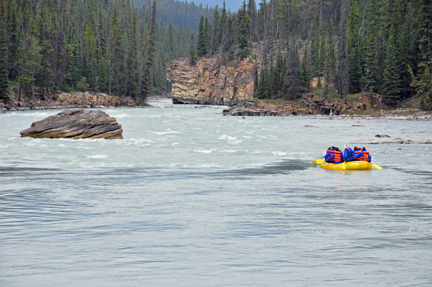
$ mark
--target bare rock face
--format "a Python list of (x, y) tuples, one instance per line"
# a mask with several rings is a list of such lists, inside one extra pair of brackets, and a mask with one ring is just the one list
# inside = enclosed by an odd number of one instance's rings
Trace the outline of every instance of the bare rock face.
[(188, 58), (175, 59), (167, 65), (167, 79), (171, 82), (172, 88), (171, 93), (174, 104), (183, 104), (240, 105), (253, 100), (254, 88), (254, 76), (256, 72), (256, 61), (248, 57), (242, 61), (230, 62), (225, 66), (221, 66), (216, 56), (199, 58), (195, 66), (190, 66)]
[(89, 138), (122, 139), (123, 139), (122, 134), (123, 131), (120, 124), (118, 124), (116, 119), (111, 117), (104, 112), (99, 110), (95, 111), (83, 110), (67, 110), (52, 116), (51, 116), (43, 120), (32, 123), (31, 127), (20, 132), (21, 137), (46, 138), (70, 138), (74, 139)]

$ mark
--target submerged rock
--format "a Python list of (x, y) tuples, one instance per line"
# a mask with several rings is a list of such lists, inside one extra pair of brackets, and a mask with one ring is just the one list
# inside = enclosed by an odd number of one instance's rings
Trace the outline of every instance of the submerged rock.
[(420, 144), (432, 144), (432, 141), (427, 139), (422, 139), (424, 140), (420, 141)]
[(382, 141), (381, 144), (403, 144), (404, 142), (405, 141), (400, 138), (398, 138), (394, 139), (385, 141)]
[(380, 138), (388, 137), (388, 138), (391, 136), (384, 134), (378, 134), (374, 136)]
[(48, 118), (32, 123), (31, 127), (20, 132), (21, 137), (46, 138), (70, 138), (74, 139), (87, 138), (122, 139), (123, 139), (122, 134), (123, 131), (120, 124), (118, 124), (116, 119), (111, 117), (103, 111), (66, 110)]
[(374, 139), (370, 139), (368, 140), (358, 140), (349, 142), (349, 144), (379, 144), (379, 141)]

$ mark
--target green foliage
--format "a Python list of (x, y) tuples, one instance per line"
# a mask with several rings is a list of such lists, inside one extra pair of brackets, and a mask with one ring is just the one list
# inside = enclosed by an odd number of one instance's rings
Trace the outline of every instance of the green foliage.
[[(415, 88), (417, 93), (420, 95), (420, 102), (423, 109), (428, 110), (432, 110), (432, 75), (431, 68), (427, 65), (421, 63), (419, 67), (420, 72), (420, 76), (417, 80), (410, 66), (409, 71), (411, 75), (412, 81), (411, 86)], [(430, 63), (432, 67), (432, 60), (431, 58)]]
[(88, 90), (90, 86), (90, 85), (85, 77), (82, 77), (80, 81), (77, 83), (76, 88), (79, 91), (83, 91), (81, 92), (87, 91), (88, 91)]
[(351, 11), (349, 16), (348, 31), (348, 48), (349, 68), (350, 90), (353, 93), (357, 93), (361, 91), (360, 83), (361, 75), (362, 77), (361, 66), (360, 40), (359, 31), (360, 26), (359, 17), (359, 13), (357, 0), (352, 4)]
[(200, 57), (204, 56), (207, 52), (206, 37), (204, 27), (204, 21), (203, 17), (201, 17), (199, 25), (198, 35), (197, 46), (197, 56)]
[(239, 55), (240, 59), (243, 59), (249, 56), (250, 52), (250, 49), (248, 39), (248, 27), (249, 25), (247, 16), (246, 11), (246, 5), (244, 1), (243, 10), (241, 13), (239, 21), (241, 23), (237, 32), (237, 41), (239, 49)]
[(189, 52), (190, 60), (189, 64), (192, 66), (195, 66), (196, 64), (196, 54), (197, 52), (195, 46), (194, 36), (192, 34), (191, 37)]
[(4, 24), (1, 18), (0, 20), (0, 100), (5, 101), (3, 102), (9, 103), (10, 100), (8, 88), (9, 88), (8, 78), (8, 74), (6, 58), (6, 46), (5, 33)]

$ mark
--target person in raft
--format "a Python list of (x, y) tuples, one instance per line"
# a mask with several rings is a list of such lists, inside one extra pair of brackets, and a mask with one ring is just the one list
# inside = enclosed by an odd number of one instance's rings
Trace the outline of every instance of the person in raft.
[(342, 162), (342, 154), (339, 148), (332, 146), (331, 148), (329, 147), (324, 158), (325, 158), (325, 161), (328, 162), (337, 164)]
[(325, 161), (328, 162), (333, 162), (335, 148), (332, 146), (327, 149), (326, 154), (324, 157)]
[(355, 158), (355, 153), (346, 143), (344, 146), (344, 151), (342, 155), (342, 158), (344, 162), (353, 161)]
[(361, 148), (354, 147), (355, 157), (354, 155), (354, 160), (357, 161), (362, 161), (363, 159), (364, 154), (363, 153)]
[(363, 156), (362, 159), (364, 161), (368, 161), (370, 164), (371, 160), (371, 157), (369, 153), (364, 146), (362, 149)]

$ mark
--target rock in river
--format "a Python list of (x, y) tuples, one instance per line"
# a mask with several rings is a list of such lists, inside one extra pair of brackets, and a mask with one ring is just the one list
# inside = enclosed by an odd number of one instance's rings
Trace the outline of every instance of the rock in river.
[(400, 138), (396, 138), (391, 140), (382, 141), (381, 144), (403, 144), (404, 142), (405, 141)]
[(120, 124), (118, 124), (116, 119), (111, 117), (104, 112), (99, 110), (93, 111), (85, 110), (67, 110), (47, 118), (33, 123), (32, 123), (31, 127), (20, 132), (22, 137), (45, 138), (71, 138), (73, 139), (88, 138), (123, 139), (122, 134), (123, 131)]
[(370, 139), (368, 140), (357, 140), (349, 142), (349, 144), (379, 144), (379, 141), (378, 140)]

